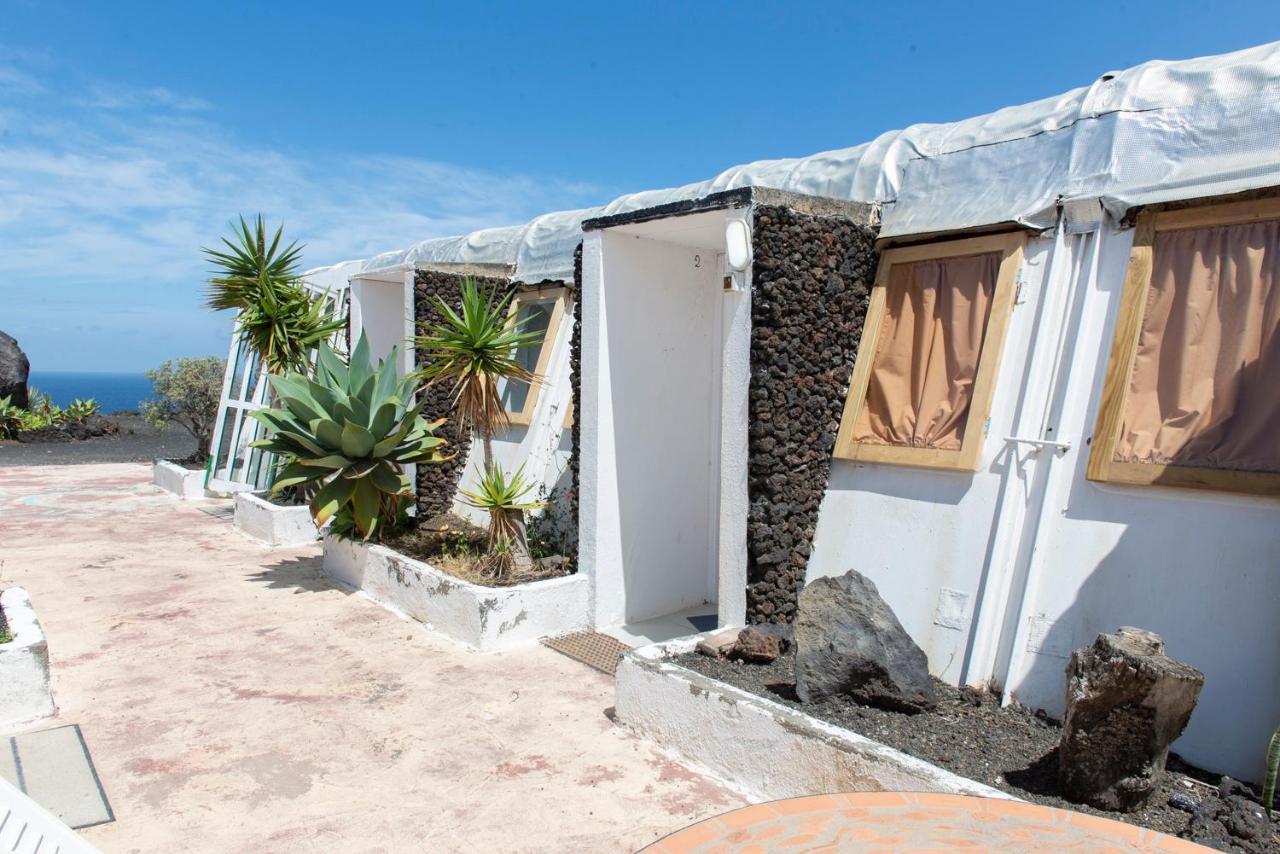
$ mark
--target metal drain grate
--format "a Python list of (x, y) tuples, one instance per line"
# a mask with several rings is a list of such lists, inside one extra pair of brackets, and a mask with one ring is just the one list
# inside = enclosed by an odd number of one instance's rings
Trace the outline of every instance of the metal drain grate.
[(571, 658), (609, 675), (614, 675), (621, 656), (632, 647), (611, 636), (597, 632), (579, 632), (557, 637), (542, 639), (543, 644)]

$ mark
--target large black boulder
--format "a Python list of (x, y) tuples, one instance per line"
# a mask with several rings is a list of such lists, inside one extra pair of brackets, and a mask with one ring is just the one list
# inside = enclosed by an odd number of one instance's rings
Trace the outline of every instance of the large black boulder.
[(796, 659), (796, 691), (802, 702), (817, 702), (834, 696), (847, 696), (860, 703), (908, 713), (918, 713), (936, 705), (936, 696), (925, 653), (908, 635), (869, 579), (852, 570), (840, 577), (823, 577), (808, 584), (800, 593), (795, 631)]
[(0, 330), (0, 399), (8, 397), (12, 405), (26, 409), (29, 403), (27, 382), (30, 368), (29, 360), (14, 338)]

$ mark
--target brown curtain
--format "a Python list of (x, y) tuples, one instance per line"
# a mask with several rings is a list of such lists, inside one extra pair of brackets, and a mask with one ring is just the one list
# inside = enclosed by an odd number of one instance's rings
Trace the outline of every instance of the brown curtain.
[(1153, 243), (1153, 270), (1115, 460), (1261, 472), (1280, 472), (1280, 394), (1275, 383), (1280, 373), (1280, 292), (1276, 287), (1280, 264), (1280, 220), (1245, 224), (1158, 232)]
[(886, 312), (875, 350), (865, 403), (854, 427), (854, 442), (959, 451), (964, 437), (964, 428), (1002, 256), (998, 252), (893, 265), (886, 287)]

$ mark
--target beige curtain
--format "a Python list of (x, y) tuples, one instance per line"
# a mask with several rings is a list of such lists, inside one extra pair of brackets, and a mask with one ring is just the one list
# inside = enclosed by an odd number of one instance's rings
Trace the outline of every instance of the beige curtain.
[(964, 428), (1002, 256), (998, 252), (893, 265), (886, 287), (886, 312), (875, 350), (865, 403), (854, 426), (854, 442), (959, 451), (964, 437)]
[(1261, 472), (1280, 472), (1280, 330), (1280, 291), (1276, 287), (1280, 263), (1280, 221), (1158, 232), (1153, 245), (1153, 270), (1115, 460)]

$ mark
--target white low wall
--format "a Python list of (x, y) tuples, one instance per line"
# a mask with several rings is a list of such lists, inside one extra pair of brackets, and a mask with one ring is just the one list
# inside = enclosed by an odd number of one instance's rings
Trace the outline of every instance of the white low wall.
[(157, 459), (153, 462), (153, 484), (158, 487), (185, 500), (205, 498), (207, 494), (205, 488), (205, 471), (188, 469), (169, 460)]
[(616, 713), (619, 721), (754, 800), (771, 800), (834, 792), (899, 791), (938, 792), (1017, 800), (1008, 794), (946, 770), (848, 730), (826, 723), (796, 710), (707, 677), (669, 660), (674, 656), (692, 651), (703, 634), (635, 649), (623, 656), (616, 673)]
[(258, 493), (240, 492), (235, 495), (234, 520), (236, 528), (247, 535), (272, 546), (285, 546), (304, 545), (319, 540), (319, 532), (306, 505), (277, 505)]
[(450, 638), (479, 651), (494, 651), (584, 629), (588, 627), (588, 579), (580, 574), (507, 587), (487, 587), (464, 582), (425, 563), (404, 556), (384, 546), (366, 544), (331, 536), (325, 537), (323, 566), (326, 574), (346, 586), (363, 591), (370, 598), (427, 625)]
[(55, 707), (50, 688), (49, 657), (46, 639), (31, 604), (30, 597), (23, 588), (11, 587), (0, 593), (0, 606), (4, 611), (13, 638), (10, 642), (0, 645), (0, 731), (14, 728), (54, 715)]

